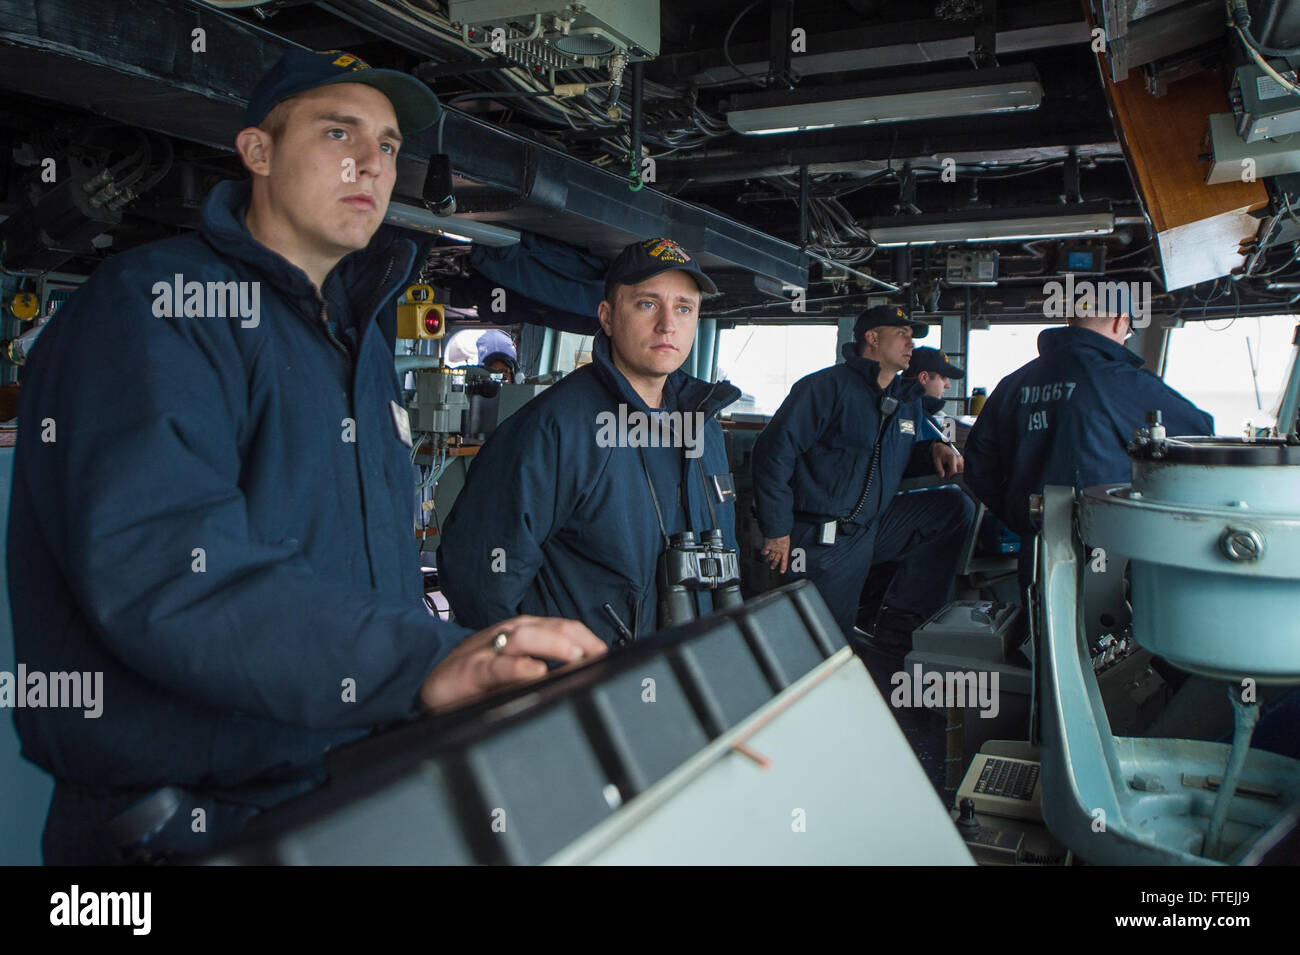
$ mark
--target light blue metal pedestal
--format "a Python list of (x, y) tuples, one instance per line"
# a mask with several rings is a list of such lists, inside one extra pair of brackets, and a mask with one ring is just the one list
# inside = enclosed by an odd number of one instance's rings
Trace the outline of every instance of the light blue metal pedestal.
[(1300, 803), (1300, 762), (1256, 749), (1248, 752), (1237, 791), (1229, 803), (1221, 858), (1205, 858), (1203, 845), (1217, 793), (1203, 778), (1223, 776), (1231, 750), (1229, 745), (1188, 740), (1112, 737), (1082, 636), (1079, 576), (1088, 569), (1074, 527), (1075, 506), (1071, 489), (1050, 487), (1044, 493), (1043, 538), (1038, 568), (1043, 599), (1038, 646), (1038, 672), (1044, 820), (1054, 835), (1081, 858), (1093, 864), (1207, 864), (1252, 862), (1271, 843), (1288, 810)]

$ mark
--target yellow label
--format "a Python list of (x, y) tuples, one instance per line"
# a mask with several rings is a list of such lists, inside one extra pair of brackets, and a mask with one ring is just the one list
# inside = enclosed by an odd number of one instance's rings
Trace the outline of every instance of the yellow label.
[(344, 67), (350, 67), (353, 71), (369, 69), (369, 65), (358, 57), (347, 53), (340, 53), (342, 54), (332, 61), (333, 65)]
[(10, 308), (15, 317), (20, 320), (27, 321), (35, 317), (39, 310), (39, 300), (34, 294), (28, 292), (16, 294), (11, 300)]

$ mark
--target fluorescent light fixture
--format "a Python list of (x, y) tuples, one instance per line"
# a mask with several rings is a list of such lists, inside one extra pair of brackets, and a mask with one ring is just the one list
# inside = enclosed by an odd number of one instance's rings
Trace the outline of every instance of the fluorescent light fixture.
[(827, 128), (1022, 111), (1039, 108), (1044, 92), (1036, 70), (1032, 64), (830, 87), (808, 87), (790, 92), (733, 96), (727, 120), (732, 129), (746, 135), (770, 135)]
[(1088, 203), (1071, 206), (1052, 206), (1018, 210), (1023, 214), (1013, 217), (976, 219), (951, 215), (925, 215), (871, 220), (866, 227), (873, 242), (882, 247), (946, 244), (970, 244), (1108, 235), (1114, 231), (1115, 218), (1105, 203)]
[(512, 229), (466, 218), (438, 216), (421, 207), (400, 203), (390, 203), (384, 222), (397, 226), (423, 232), (442, 234), (450, 238), (477, 243), (482, 245), (501, 247), (519, 244), (520, 233)]

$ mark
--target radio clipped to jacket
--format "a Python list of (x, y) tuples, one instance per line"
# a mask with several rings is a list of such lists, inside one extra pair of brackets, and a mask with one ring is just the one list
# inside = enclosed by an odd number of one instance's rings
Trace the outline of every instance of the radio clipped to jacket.
[(888, 424), (899, 405), (899, 401), (892, 396), (883, 395), (880, 400), (881, 421), (876, 436), (871, 459), (861, 494), (855, 507), (848, 518), (826, 521), (818, 527), (818, 543), (822, 545), (834, 545), (838, 533), (849, 535), (856, 533), (860, 526), (854, 522), (867, 502), (880, 463), (881, 449), (881, 442)]

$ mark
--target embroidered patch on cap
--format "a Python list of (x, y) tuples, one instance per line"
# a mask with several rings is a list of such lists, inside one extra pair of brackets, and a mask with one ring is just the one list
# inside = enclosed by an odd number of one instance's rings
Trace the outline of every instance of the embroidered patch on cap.
[(690, 261), (690, 257), (675, 241), (664, 238), (660, 238), (646, 241), (643, 246), (650, 257), (663, 261), (683, 264)]
[(368, 63), (352, 54), (346, 53), (339, 51), (330, 51), (341, 53), (338, 57), (332, 61), (332, 65), (343, 67), (349, 67), (354, 71), (370, 69)]

